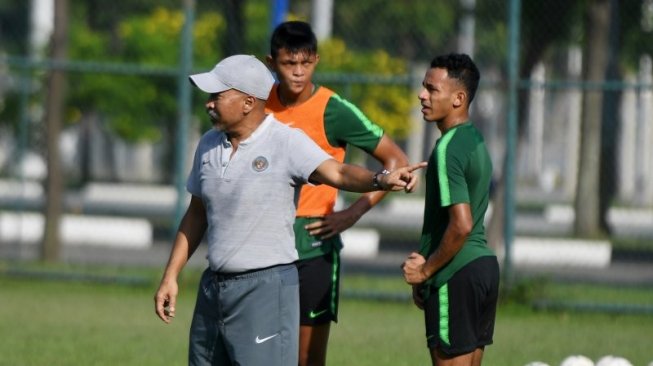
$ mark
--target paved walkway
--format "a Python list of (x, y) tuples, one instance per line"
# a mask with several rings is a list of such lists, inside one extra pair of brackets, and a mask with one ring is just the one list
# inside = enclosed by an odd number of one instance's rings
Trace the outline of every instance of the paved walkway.
[[(653, 286), (653, 256), (649, 254), (625, 253), (613, 253), (613, 259), (609, 265), (603, 268), (576, 266), (543, 266), (513, 267), (514, 278), (535, 277), (545, 277), (558, 280), (602, 283), (629, 286)], [(150, 266), (164, 268), (169, 255), (171, 243), (159, 242), (148, 249), (120, 249), (105, 247), (65, 247), (62, 253), (63, 262), (89, 264), (111, 264), (123, 266)], [(400, 265), (408, 254), (414, 249), (413, 244), (405, 245), (405, 250), (396, 243), (382, 243), (378, 254), (370, 258), (343, 258), (342, 263), (343, 272), (353, 274), (359, 273), (401, 276)], [(6, 243), (0, 243), (0, 260), (33, 260), (39, 257), (39, 248), (34, 245), (10, 245)], [(199, 268), (206, 267), (206, 246), (202, 245), (192, 257), (188, 266)]]

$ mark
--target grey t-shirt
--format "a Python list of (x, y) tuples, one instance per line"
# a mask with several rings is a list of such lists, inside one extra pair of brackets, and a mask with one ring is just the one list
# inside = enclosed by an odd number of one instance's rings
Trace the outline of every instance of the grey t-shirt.
[(298, 259), (294, 241), (293, 225), (297, 200), (301, 187), (320, 164), (331, 157), (300, 130), (285, 126), (269, 114), (264, 121), (250, 137), (240, 143), (236, 152), (231, 156), (233, 150), (224, 132), (212, 129), (203, 135), (196, 150), (192, 169), (187, 182), (187, 190), (193, 195), (201, 198), (206, 209), (208, 224), (206, 236), (208, 244), (208, 259), (210, 268), (215, 271), (230, 273), (262, 268), (280, 264), (290, 263)]

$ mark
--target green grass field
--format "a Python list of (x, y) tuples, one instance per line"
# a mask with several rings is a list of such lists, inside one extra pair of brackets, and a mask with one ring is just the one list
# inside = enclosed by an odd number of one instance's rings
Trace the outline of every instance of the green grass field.
[[(188, 270), (182, 279), (177, 318), (169, 326), (155, 318), (152, 299), (158, 283), (159, 270), (146, 269), (22, 266), (18, 269), (0, 262), (0, 365), (186, 365), (187, 339), (199, 270)], [(574, 354), (583, 354), (595, 360), (609, 354), (627, 357), (635, 366), (646, 365), (653, 360), (653, 314), (608, 314), (599, 312), (539, 311), (521, 301), (505, 300), (500, 304), (495, 334), (495, 344), (487, 348), (484, 366), (521, 366), (536, 360), (557, 366), (565, 357)], [(377, 301), (357, 299), (345, 296), (341, 303), (340, 322), (333, 327), (328, 358), (328, 365), (430, 365), (423, 335), (422, 313), (408, 301)], [(620, 289), (583, 285), (560, 285), (535, 281), (521, 286), (521, 300), (545, 296), (552, 299), (601, 301), (607, 299), (617, 299), (630, 303), (653, 304), (653, 291), (645, 289)], [(343, 278), (343, 293), (355, 294), (364, 289), (372, 289), (377, 293), (408, 294), (408, 289), (400, 278), (348, 276)]]

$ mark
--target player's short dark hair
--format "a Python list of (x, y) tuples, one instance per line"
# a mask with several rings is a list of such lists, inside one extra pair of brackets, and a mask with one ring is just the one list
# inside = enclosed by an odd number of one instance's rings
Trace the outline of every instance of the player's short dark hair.
[(273, 32), (270, 43), (270, 53), (273, 58), (277, 58), (278, 51), (285, 48), (291, 53), (306, 52), (311, 55), (316, 54), (317, 52), (317, 39), (311, 27), (308, 23), (301, 21), (287, 21), (278, 25)]
[(458, 80), (465, 88), (468, 94), (468, 104), (472, 102), (479, 84), (480, 77), (480, 73), (477, 67), (470, 57), (466, 54), (461, 54), (452, 53), (444, 55), (438, 56), (433, 59), (431, 63), (431, 68), (442, 68), (447, 70), (448, 77)]

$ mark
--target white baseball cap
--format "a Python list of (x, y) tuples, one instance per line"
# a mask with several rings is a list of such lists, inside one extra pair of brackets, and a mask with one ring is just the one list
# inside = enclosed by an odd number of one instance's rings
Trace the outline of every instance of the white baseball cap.
[(275, 82), (274, 78), (266, 66), (254, 56), (250, 55), (235, 55), (226, 58), (219, 62), (211, 71), (189, 76), (190, 81), (201, 90), (207, 93), (219, 93), (230, 89), (234, 89), (263, 100), (267, 100), (271, 90)]

